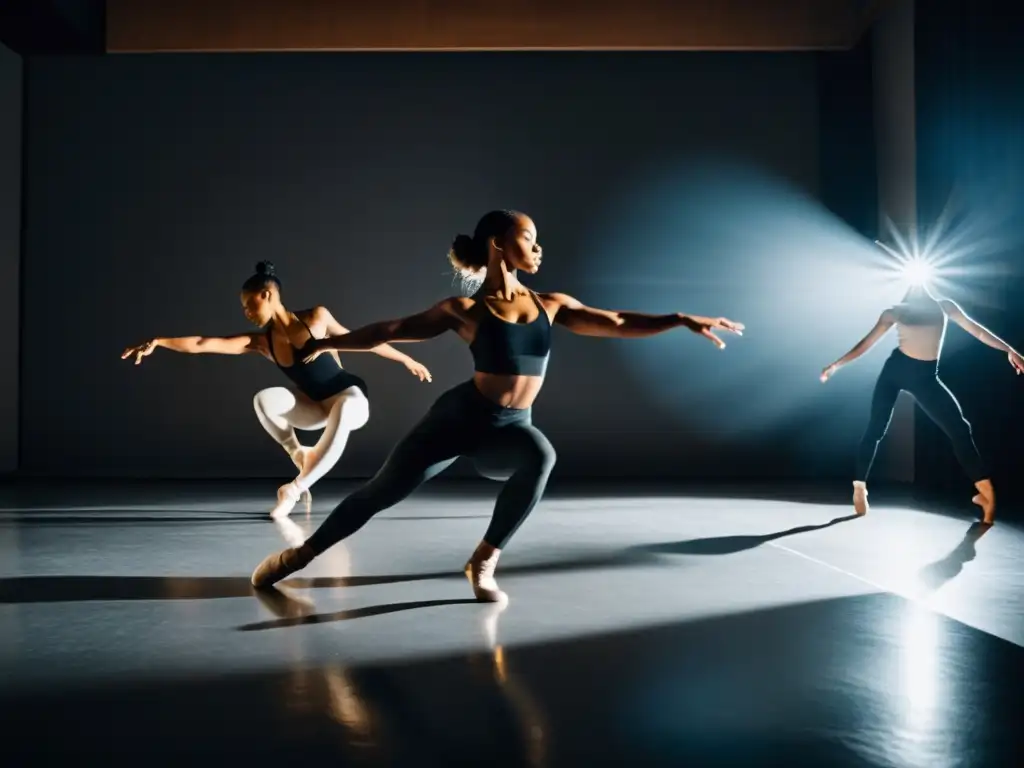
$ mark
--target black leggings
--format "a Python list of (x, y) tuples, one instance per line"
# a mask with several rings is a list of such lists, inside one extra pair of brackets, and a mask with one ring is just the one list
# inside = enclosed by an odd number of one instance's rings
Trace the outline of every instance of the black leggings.
[(484, 538), (485, 542), (499, 549), (503, 548), (541, 498), (555, 461), (555, 452), (549, 441), (531, 422), (531, 409), (506, 409), (485, 398), (471, 380), (444, 393), (409, 434), (398, 443), (383, 466), (371, 480), (342, 501), (306, 542), (317, 555), (356, 532), (376, 514), (400, 502), (423, 483), (441, 472), (461, 456), (472, 458), (477, 465), (509, 476), (497, 499), (491, 522)]
[(887, 430), (897, 398), (901, 390), (910, 393), (929, 418), (938, 425), (950, 440), (957, 459), (973, 482), (989, 478), (988, 471), (975, 445), (970, 424), (964, 417), (958, 402), (938, 376), (937, 361), (923, 361), (912, 358), (896, 349), (884, 365), (874, 390), (869, 421), (858, 450), (855, 480), (866, 481), (879, 444)]

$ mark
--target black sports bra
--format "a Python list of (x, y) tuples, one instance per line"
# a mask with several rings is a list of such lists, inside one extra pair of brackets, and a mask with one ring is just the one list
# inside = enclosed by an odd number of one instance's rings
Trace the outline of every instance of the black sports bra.
[(504, 375), (541, 376), (545, 374), (551, 347), (551, 324), (547, 312), (538, 298), (531, 291), (531, 296), (540, 310), (538, 317), (529, 323), (514, 323), (503, 320), (486, 307), (470, 346), (477, 372)]

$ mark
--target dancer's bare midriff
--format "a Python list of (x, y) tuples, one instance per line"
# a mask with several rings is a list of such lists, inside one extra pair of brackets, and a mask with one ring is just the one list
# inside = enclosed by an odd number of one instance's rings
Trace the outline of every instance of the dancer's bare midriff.
[(489, 400), (505, 408), (523, 409), (531, 407), (542, 389), (544, 377), (536, 376), (493, 374), (477, 372), (474, 375), (474, 381), (479, 391)]

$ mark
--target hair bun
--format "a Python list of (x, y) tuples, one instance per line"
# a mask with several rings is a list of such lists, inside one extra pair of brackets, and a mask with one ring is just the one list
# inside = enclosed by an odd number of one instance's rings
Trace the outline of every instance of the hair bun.
[(255, 269), (257, 275), (272, 277), (275, 275), (275, 266), (272, 262), (264, 260), (257, 263)]

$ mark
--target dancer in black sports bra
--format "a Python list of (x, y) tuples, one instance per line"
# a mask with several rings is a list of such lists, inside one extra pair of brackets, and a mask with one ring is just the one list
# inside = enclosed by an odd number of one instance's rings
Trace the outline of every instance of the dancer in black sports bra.
[[(287, 516), (304, 493), (309, 500), (309, 488), (332, 468), (340, 458), (350, 433), (367, 424), (369, 413), (366, 382), (343, 368), (336, 353), (322, 356), (307, 363), (298, 350), (310, 341), (348, 332), (324, 306), (292, 313), (281, 302), (281, 284), (271, 263), (264, 261), (257, 265), (255, 274), (245, 281), (240, 295), (246, 319), (267, 332), (226, 337), (199, 337), (157, 338), (123, 351), (122, 360), (133, 356), (137, 365), (158, 347), (189, 354), (231, 354), (258, 353), (273, 361), (295, 383), (293, 388), (275, 387), (262, 390), (254, 397), (254, 408), (263, 427), (286, 451), (300, 472), (296, 479), (278, 489), (278, 502), (271, 512), (272, 517)], [(369, 351), (400, 363), (421, 380), (430, 381), (430, 372), (410, 357), (385, 344)], [(295, 434), (295, 428), (306, 430), (324, 429), (315, 447), (302, 447)]]
[(558, 324), (577, 334), (610, 337), (646, 337), (683, 326), (725, 347), (713, 329), (741, 333), (743, 325), (724, 319), (680, 314), (654, 315), (593, 309), (562, 293), (535, 294), (519, 282), (518, 271), (536, 274), (543, 258), (534, 223), (527, 215), (511, 211), (494, 211), (481, 218), (473, 237), (458, 235), (448, 258), (462, 274), (484, 279), (474, 296), (447, 299), (422, 313), (398, 320), (373, 324), (339, 337), (311, 341), (305, 358), (311, 360), (328, 350), (370, 349), (382, 343), (422, 341), (452, 330), (468, 342), (476, 365), (473, 378), (441, 395), (427, 414), (395, 448), (376, 476), (342, 502), (304, 544), (269, 556), (253, 571), (252, 582), (257, 588), (270, 586), (305, 566), (331, 546), (356, 532), (375, 514), (401, 501), (421, 484), (447, 468), (461, 455), (510, 475), (498, 497), (489, 528), (464, 569), (478, 600), (497, 602), (507, 599), (493, 578), (498, 555), (540, 499), (556, 459), (553, 447), (531, 421), (531, 407), (542, 387), (551, 346), (551, 325)]

